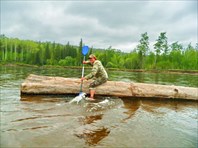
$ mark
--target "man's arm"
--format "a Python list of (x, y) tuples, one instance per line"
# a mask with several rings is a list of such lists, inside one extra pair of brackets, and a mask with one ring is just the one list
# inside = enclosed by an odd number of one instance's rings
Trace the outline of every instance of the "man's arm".
[(99, 66), (98, 68), (98, 64), (94, 64), (90, 74), (86, 75), (85, 78), (86, 79), (88, 80), (89, 79), (93, 78), (96, 74), (98, 70)]
[(90, 61), (83, 61), (83, 64), (91, 64)]

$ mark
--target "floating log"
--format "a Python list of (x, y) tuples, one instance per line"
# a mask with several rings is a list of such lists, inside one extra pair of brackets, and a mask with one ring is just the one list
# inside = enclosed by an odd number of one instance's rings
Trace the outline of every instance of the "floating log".
[[(144, 83), (123, 82), (119, 81), (107, 81), (107, 82), (101, 85), (96, 88), (96, 95), (112, 96), (123, 97), (134, 97), (159, 98), (182, 99), (194, 100), (198, 101), (198, 88), (192, 87), (188, 87), (169, 85), (148, 84)], [(78, 94), (80, 89), (80, 86), (81, 82), (79, 78), (69, 78), (59, 77), (41, 76), (30, 74), (26, 79), (21, 85), (21, 94), (38, 95), (48, 95), (48, 94), (59, 95), (66, 94), (64, 95), (74, 94)], [(89, 90), (88, 87), (91, 81), (91, 80), (86, 81), (86, 79), (83, 83), (83, 92), (89, 94)]]

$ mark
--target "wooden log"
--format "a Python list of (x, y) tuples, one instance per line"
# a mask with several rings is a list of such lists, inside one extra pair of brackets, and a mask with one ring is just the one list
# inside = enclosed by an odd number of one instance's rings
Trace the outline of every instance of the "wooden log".
[[(112, 96), (125, 97), (135, 97), (164, 98), (179, 99), (198, 100), (198, 88), (192, 87), (188, 87), (169, 85), (148, 84), (142, 83), (125, 82), (117, 81), (109, 81), (101, 85), (96, 88), (96, 95)], [(38, 94), (42, 95), (45, 94), (78, 94), (80, 89), (80, 86), (81, 82), (79, 78), (69, 78), (57, 77), (41, 76), (30, 74), (26, 79), (21, 85), (21, 94)], [(91, 81), (92, 80), (86, 81), (86, 79), (83, 83), (83, 92), (87, 93), (88, 94), (89, 93), (89, 89), (88, 87)]]

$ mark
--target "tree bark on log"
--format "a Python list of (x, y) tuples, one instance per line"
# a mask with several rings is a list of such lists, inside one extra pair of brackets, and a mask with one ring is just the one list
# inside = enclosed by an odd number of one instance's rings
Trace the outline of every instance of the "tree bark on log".
[[(148, 84), (142, 83), (125, 82), (117, 81), (107, 81), (107, 82), (101, 85), (96, 88), (96, 95), (112, 96), (123, 97), (134, 97), (157, 98), (162, 98), (179, 99), (198, 100), (198, 88), (192, 87), (188, 87), (169, 85)], [(81, 82), (79, 78), (69, 78), (57, 77), (41, 76), (30, 74), (26, 79), (21, 85), (21, 94), (27, 94), (31, 95), (35, 94), (40, 95), (46, 94), (44, 95), (53, 94), (67, 94), (65, 95), (74, 94), (78, 94), (80, 90), (80, 86)], [(92, 80), (88, 80), (87, 82), (86, 79), (83, 83), (83, 92), (89, 94), (89, 85)]]

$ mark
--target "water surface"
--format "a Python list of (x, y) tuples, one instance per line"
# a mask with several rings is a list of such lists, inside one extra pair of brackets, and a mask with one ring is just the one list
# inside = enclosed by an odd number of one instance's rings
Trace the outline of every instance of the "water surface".
[[(67, 103), (73, 98), (70, 96), (20, 96), (20, 85), (29, 74), (34, 74), (54, 76), (73, 77), (81, 77), (81, 69), (39, 68), (12, 66), (0, 66), (0, 72), (1, 76), (0, 83), (1, 92), (0, 96), (1, 106), (1, 147), (198, 147), (198, 127), (198, 115), (197, 102), (193, 101), (170, 100), (130, 98), (104, 97), (98, 97), (98, 101), (108, 99), (108, 103), (100, 105), (84, 101), (77, 105)], [(177, 74), (136, 73), (132, 72), (128, 72), (108, 71), (111, 80), (128, 81), (149, 83), (177, 85), (197, 87), (197, 75)], [(86, 69), (86, 74), (90, 71)], [(21, 97), (25, 101), (20, 101)]]

